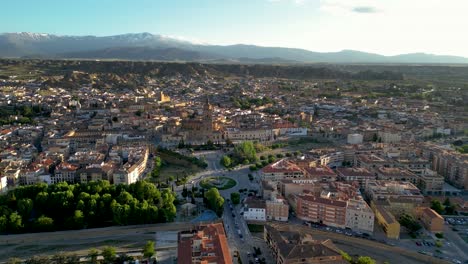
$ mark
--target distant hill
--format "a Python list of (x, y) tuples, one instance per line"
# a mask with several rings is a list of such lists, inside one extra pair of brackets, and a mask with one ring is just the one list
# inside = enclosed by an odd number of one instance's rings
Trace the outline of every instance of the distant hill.
[(448, 64), (457, 63), (468, 63), (468, 58), (453, 56), (448, 56), (418, 53), (388, 56), (351, 50), (324, 53), (292, 48), (274, 47), (266, 47), (240, 44), (223, 46), (219, 45), (204, 45), (169, 37), (147, 33), (126, 34), (100, 37), (94, 36), (60, 36), (56, 35), (21, 32), (22, 33), (8, 33), (0, 34), (0, 57), (17, 58), (21, 57), (32, 58), (65, 58), (98, 59), (149, 60), (174, 61), (222, 62), (257, 63), (263, 64), (329, 63), (444, 63)]

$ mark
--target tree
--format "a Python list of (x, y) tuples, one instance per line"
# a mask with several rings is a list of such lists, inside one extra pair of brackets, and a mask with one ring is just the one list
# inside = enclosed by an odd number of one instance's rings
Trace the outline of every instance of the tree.
[(8, 264), (22, 264), (23, 262), (21, 259), (17, 258), (13, 257), (15, 258), (9, 258), (7, 262), (5, 263)]
[(444, 208), (440, 201), (435, 199), (431, 201), (431, 209), (432, 209), (437, 212), (437, 213), (442, 214), (444, 210)]
[(36, 219), (35, 222), (35, 226), (38, 230), (43, 231), (53, 231), (54, 227), (54, 220), (51, 218), (43, 215)]
[(232, 162), (231, 158), (229, 156), (225, 155), (223, 155), (220, 162), (222, 166), (227, 167), (225, 168), (229, 168), (231, 166)]
[(23, 218), (25, 219), (29, 219), (31, 212), (33, 208), (33, 203), (32, 199), (26, 198), (22, 199), (19, 199), (17, 203), (18, 211)]
[(110, 264), (114, 262), (116, 258), (116, 251), (115, 247), (109, 246), (108, 246), (103, 249), (101, 254), (102, 254), (104, 261), (105, 264)]
[(208, 208), (209, 208), (217, 213), (216, 214), (220, 217), (222, 215), (223, 211), (224, 199), (216, 188), (212, 188), (206, 192), (205, 195), (206, 200)]
[(240, 202), (240, 194), (238, 192), (234, 192), (230, 194), (231, 200), (233, 204), (239, 204)]
[(48, 256), (33, 256), (25, 261), (25, 264), (48, 264), (52, 263)]
[(375, 260), (367, 256), (360, 256), (355, 263), (358, 264), (375, 264), (376, 262)]
[(347, 253), (343, 251), (340, 251), (340, 253), (345, 261), (347, 261), (351, 263), (352, 261), (352, 257)]
[(67, 254), (63, 252), (61, 252), (54, 254), (51, 259), (53, 264), (58, 264), (67, 263), (68, 259), (68, 255)]
[(93, 264), (97, 264), (99, 263), (98, 259), (99, 253), (97, 249), (93, 248), (89, 250), (87, 257), (88, 258), (90, 263)]
[(143, 257), (149, 259), (155, 255), (155, 242), (153, 241), (147, 241), (143, 249)]
[(22, 218), (17, 212), (14, 212), (10, 215), (9, 220), (8, 229), (13, 232), (17, 232), (21, 231), (23, 227)]
[(7, 215), (4, 215), (0, 216), (0, 233), (2, 232), (6, 232), (8, 229), (8, 217)]
[(233, 156), (236, 160), (237, 163), (241, 163), (245, 160), (256, 162), (258, 158), (256, 156), (256, 151), (254, 145), (252, 141), (245, 141), (235, 147), (234, 150)]

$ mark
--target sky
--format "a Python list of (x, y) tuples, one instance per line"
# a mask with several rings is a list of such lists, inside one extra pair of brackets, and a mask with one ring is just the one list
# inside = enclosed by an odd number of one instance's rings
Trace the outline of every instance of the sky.
[(248, 44), (297, 48), (323, 52), (329, 52), (349, 49), (389, 55), (419, 52), (447, 55), (455, 55), (468, 57), (468, 0), (166, 0), (1, 0), (0, 32), (29, 32), (65, 35), (92, 35), (103, 36), (130, 33), (147, 32), (169, 36), (200, 43), (225, 45), (230, 44)]

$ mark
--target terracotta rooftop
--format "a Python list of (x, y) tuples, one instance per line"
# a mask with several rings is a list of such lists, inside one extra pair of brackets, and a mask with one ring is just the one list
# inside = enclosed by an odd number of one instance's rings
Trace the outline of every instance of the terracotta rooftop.
[[(193, 257), (198, 258), (196, 262), (201, 263), (233, 264), (231, 258), (228, 244), (224, 230), (224, 227), (222, 223), (213, 223), (211, 224), (197, 226), (193, 230), (179, 232), (178, 237), (178, 264), (190, 264), (195, 262), (191, 260)], [(199, 248), (194, 245), (198, 245), (197, 240), (199, 243)]]

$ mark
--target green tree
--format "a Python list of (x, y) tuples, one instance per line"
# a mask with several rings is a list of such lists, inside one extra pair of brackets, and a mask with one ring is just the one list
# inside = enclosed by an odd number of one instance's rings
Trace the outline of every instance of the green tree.
[(343, 251), (340, 251), (340, 253), (345, 261), (347, 261), (351, 263), (352, 261), (352, 257), (347, 253)]
[(98, 261), (99, 251), (97, 249), (93, 248), (89, 250), (87, 257), (89, 261), (89, 263), (93, 264), (97, 264), (100, 262)]
[(230, 194), (231, 200), (233, 204), (239, 204), (240, 202), (240, 194), (238, 192), (234, 192)]
[(375, 260), (367, 256), (360, 256), (355, 263), (358, 264), (375, 264), (376, 262)]
[(6, 232), (8, 229), (8, 217), (7, 215), (4, 215), (0, 216), (0, 233), (2, 232)]
[(149, 259), (155, 255), (155, 242), (153, 241), (147, 241), (147, 242), (144, 247), (142, 253), (143, 253), (143, 257)]
[(252, 141), (245, 141), (235, 147), (233, 155), (237, 162), (237, 163), (241, 163), (245, 160), (251, 161), (252, 162), (256, 162), (258, 159), (256, 155), (256, 151), (254, 145)]
[(17, 203), (18, 211), (23, 218), (25, 219), (29, 219), (30, 216), (33, 209), (33, 203), (32, 199), (26, 198), (22, 199), (19, 199)]
[(437, 213), (442, 214), (444, 210), (444, 208), (440, 201), (435, 199), (431, 201), (431, 209), (432, 209), (437, 212)]
[(111, 264), (115, 261), (116, 257), (116, 251), (115, 247), (110, 246), (106, 246), (102, 251), (102, 255), (104, 260), (102, 261), (106, 264)]
[(54, 220), (51, 218), (43, 215), (41, 216), (35, 220), (35, 227), (40, 231), (53, 231), (54, 227)]
[(220, 162), (222, 166), (227, 167), (225, 168), (229, 168), (231, 166), (232, 162), (230, 157), (226, 155), (223, 155)]
[(8, 264), (21, 264), (24, 262), (20, 259), (15, 257), (13, 258), (9, 258), (7, 262), (5, 263)]
[(50, 264), (52, 263), (49, 257), (45, 256), (33, 256), (25, 261), (25, 264)]
[(207, 206), (212, 210), (216, 212), (216, 213), (219, 217), (222, 215), (223, 211), (224, 199), (220, 194), (217, 188), (211, 188), (205, 193), (205, 197), (207, 202)]
[(17, 212), (13, 212), (10, 216), (9, 218), (9, 222), (8, 229), (13, 232), (18, 232), (22, 230), (23, 228), (22, 217)]

